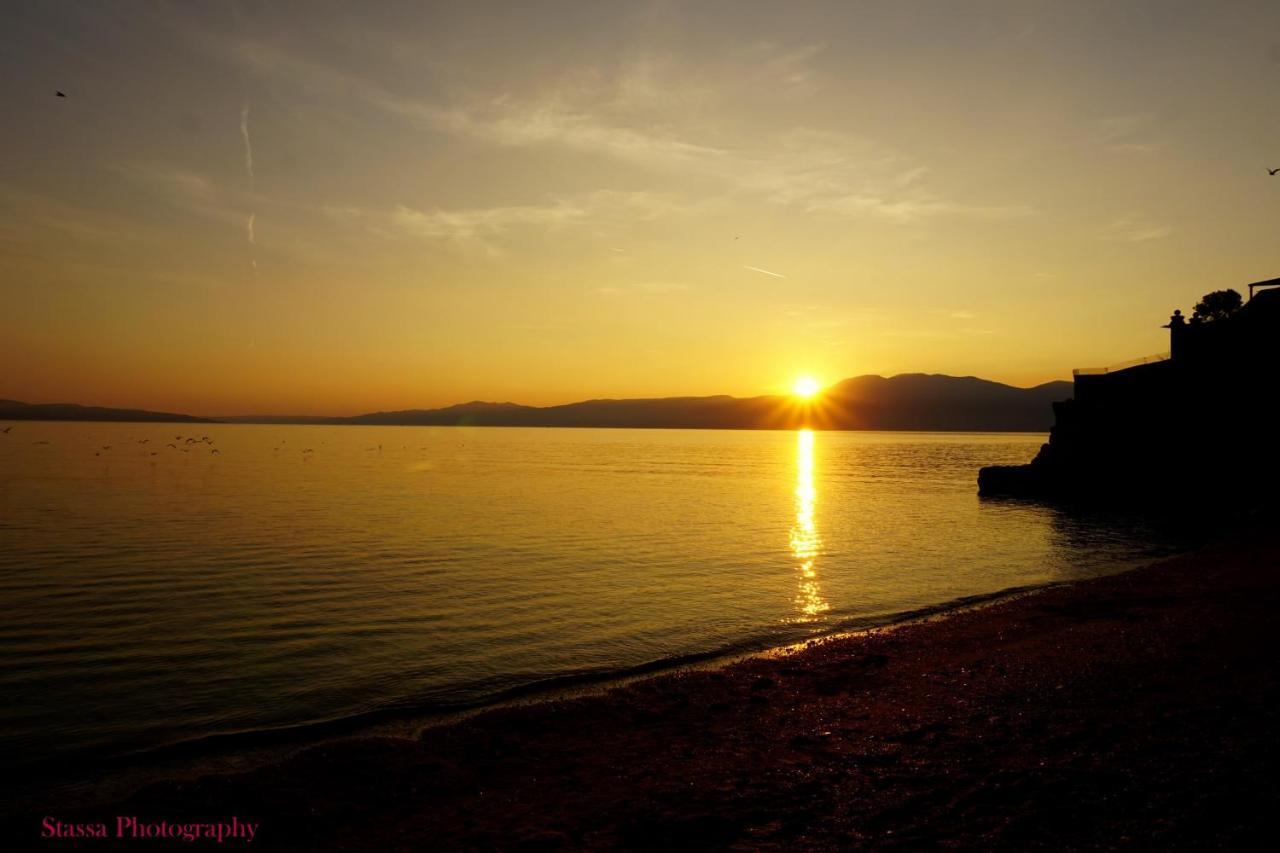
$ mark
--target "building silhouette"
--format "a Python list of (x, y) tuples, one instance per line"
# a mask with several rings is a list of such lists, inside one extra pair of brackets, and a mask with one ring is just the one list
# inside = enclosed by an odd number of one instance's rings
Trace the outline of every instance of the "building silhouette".
[(1136, 497), (1185, 503), (1193, 500), (1248, 501), (1270, 494), (1279, 472), (1275, 418), (1280, 362), (1280, 278), (1249, 285), (1249, 299), (1235, 314), (1216, 320), (1185, 319), (1179, 310), (1169, 320), (1170, 351), (1108, 368), (1074, 370), (1073, 398), (1053, 404), (1055, 419), (1049, 439), (1029, 465), (985, 467), (979, 473), (979, 494), (1079, 499), (1095, 501)]

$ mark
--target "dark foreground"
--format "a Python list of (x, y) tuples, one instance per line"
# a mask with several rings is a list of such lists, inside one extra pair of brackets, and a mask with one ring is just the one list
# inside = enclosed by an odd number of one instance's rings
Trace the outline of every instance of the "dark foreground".
[[(387, 738), (352, 740), (319, 746), (281, 764), (237, 775), (154, 785), (121, 804), (57, 816), (66, 820), (114, 822), (116, 814), (172, 821), (228, 819), (232, 815), (262, 823), (252, 849), (717, 848), (1117, 847), (1242, 849), (1266, 839), (1280, 799), (1276, 762), (1277, 702), (1276, 634), (1279, 549), (1257, 535), (1138, 571), (1049, 590), (941, 619), (812, 646), (795, 654), (642, 681), (600, 696), (494, 711), (448, 727), (431, 729), (417, 742)], [(54, 849), (70, 842), (39, 841), (39, 819), (31, 819), (24, 842)], [(111, 842), (81, 842), (78, 847), (102, 849)], [(156, 841), (123, 845), (156, 849)]]

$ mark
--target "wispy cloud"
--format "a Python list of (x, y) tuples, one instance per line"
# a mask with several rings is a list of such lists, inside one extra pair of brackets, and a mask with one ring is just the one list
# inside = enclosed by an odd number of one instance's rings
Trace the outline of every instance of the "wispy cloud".
[[(924, 185), (930, 169), (911, 157), (855, 134), (785, 124), (747, 136), (698, 120), (697, 111), (663, 111), (652, 106), (689, 86), (714, 98), (717, 85), (699, 86), (699, 75), (685, 65), (652, 57), (610, 73), (600, 72), (570, 85), (551, 85), (540, 92), (417, 98), (393, 92), (375, 82), (307, 61), (273, 46), (252, 43), (239, 46), (242, 59), (259, 70), (289, 74), (299, 83), (318, 92), (343, 91), (384, 112), (431, 129), (503, 148), (558, 148), (570, 152), (606, 158), (641, 169), (671, 173), (718, 185), (720, 193), (756, 195), (773, 204), (793, 206), (812, 214), (871, 217), (898, 224), (940, 217), (1003, 219), (1029, 215), (1034, 211), (1022, 204), (990, 204), (954, 199)], [(809, 63), (822, 47), (762, 45), (753, 64), (767, 80), (803, 83), (814, 75)]]
[(718, 182), (726, 191), (759, 195), (776, 204), (801, 207), (805, 212), (874, 217), (897, 224), (944, 216), (996, 219), (1022, 218), (1035, 212), (1029, 206), (1017, 204), (986, 205), (945, 199), (921, 186), (929, 168), (860, 137), (806, 128), (791, 128), (746, 147), (732, 147), (685, 138), (663, 128), (617, 124), (585, 108), (571, 108), (555, 100), (545, 103), (521, 103), (501, 98), (447, 111), (409, 109), (450, 131), (506, 147), (557, 146), (609, 158), (648, 169), (679, 173)]
[(1034, 215), (1034, 209), (1025, 205), (986, 205), (962, 204), (922, 195), (912, 198), (889, 198), (871, 195), (854, 194), (846, 196), (814, 199), (805, 209), (810, 212), (826, 212), (850, 214), (859, 213), (868, 213), (891, 222), (902, 224), (915, 222), (926, 218), (951, 215), (979, 219), (1001, 220), (1021, 218)]
[(1110, 240), (1128, 242), (1144, 242), (1163, 239), (1169, 236), (1174, 232), (1172, 227), (1137, 216), (1129, 215), (1117, 219), (1109, 223), (1102, 231), (1102, 238)]
[(652, 281), (641, 282), (635, 285), (636, 289), (652, 293), (670, 293), (684, 291), (689, 289), (687, 283), (662, 280)]
[(1154, 153), (1160, 150), (1159, 145), (1148, 140), (1156, 121), (1154, 116), (1147, 113), (1109, 116), (1093, 120), (1086, 125), (1085, 134), (1085, 142), (1116, 153), (1145, 155)]
[(744, 269), (769, 276), (784, 279), (787, 277), (782, 274), (758, 267), (748, 265), (744, 265)]
[(663, 294), (676, 293), (688, 290), (689, 286), (683, 282), (663, 281), (647, 281), (624, 286), (612, 285), (600, 286), (593, 289), (595, 293), (606, 296), (616, 296), (631, 292), (637, 292), (655, 294)]
[(34, 244), (45, 241), (50, 231), (58, 234), (62, 253), (66, 255), (67, 245), (79, 243), (122, 245), (161, 239), (163, 232), (152, 226), (110, 211), (94, 209), (17, 189), (0, 183), (0, 210), (21, 211), (21, 216), (12, 216), (0, 232), (0, 241), (8, 246)]
[(256, 269), (257, 226), (255, 206), (259, 200), (256, 194), (237, 184), (217, 183), (202, 174), (162, 163), (127, 163), (115, 167), (115, 171), (155, 194), (176, 210), (211, 221), (223, 227), (234, 227), (244, 234), (248, 246), (250, 267)]
[(127, 163), (114, 168), (119, 174), (159, 195), (169, 204), (185, 212), (225, 224), (233, 224), (237, 228), (246, 228), (246, 217), (243, 211), (252, 202), (253, 194), (219, 185), (203, 174), (161, 163)]
[(418, 210), (402, 205), (396, 207), (390, 217), (391, 223), (407, 233), (428, 238), (464, 242), (474, 241), (481, 242), (490, 237), (502, 234), (521, 226), (529, 226), (545, 229), (557, 228), (582, 219), (586, 214), (585, 209), (570, 203), (562, 202), (545, 206), (521, 205), (455, 210)]
[(364, 223), (368, 228), (384, 235), (398, 234), (477, 249), (491, 255), (501, 255), (501, 240), (522, 230), (549, 231), (607, 223), (631, 223), (681, 215), (685, 209), (675, 200), (662, 195), (644, 192), (596, 191), (556, 199), (544, 204), (505, 205), (479, 208), (447, 209), (442, 208), (420, 209), (401, 204), (389, 210), (332, 205), (324, 209), (331, 217)]

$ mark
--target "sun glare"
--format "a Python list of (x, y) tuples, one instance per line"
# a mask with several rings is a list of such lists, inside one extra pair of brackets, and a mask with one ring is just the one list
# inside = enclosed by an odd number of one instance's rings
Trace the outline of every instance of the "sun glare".
[(821, 386), (817, 379), (808, 376), (797, 378), (794, 383), (792, 390), (796, 396), (804, 399), (808, 399), (813, 397), (821, 390)]

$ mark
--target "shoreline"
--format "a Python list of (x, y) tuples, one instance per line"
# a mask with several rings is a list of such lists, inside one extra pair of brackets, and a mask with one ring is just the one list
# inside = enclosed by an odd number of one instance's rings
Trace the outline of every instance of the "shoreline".
[[(686, 843), (696, 846), (890, 846), (909, 843), (1113, 845), (1125, 837), (1178, 845), (1253, 838), (1280, 792), (1270, 773), (1277, 692), (1269, 603), (1277, 599), (1275, 538), (1253, 531), (1228, 542), (1113, 575), (1053, 585), (938, 615), (758, 654), (721, 665), (678, 669), (572, 697), (487, 708), (405, 738), (371, 734), (298, 747), (277, 761), (235, 772), (157, 782), (111, 805), (67, 811), (63, 820), (132, 813), (196, 820), (234, 813), (263, 823), (259, 843), (274, 848), (436, 846), (630, 847)], [(1245, 814), (1237, 804), (1267, 805)]]
[[(348, 741), (382, 737), (417, 739), (432, 729), (456, 725), (484, 714), (598, 697), (643, 681), (718, 670), (751, 660), (784, 658), (812, 647), (941, 620), (1091, 578), (1022, 585), (967, 596), (910, 610), (850, 618), (803, 639), (779, 643), (763, 640), (646, 662), (618, 670), (569, 673), (523, 684), (453, 707), (389, 707), (360, 714), (275, 728), (219, 733), (99, 758), (96, 770), (60, 775), (35, 773), (24, 780), (23, 787), (38, 779), (43, 788), (24, 800), (8, 789), (5, 797), (20, 799), (18, 809), (43, 807), (60, 796), (79, 808), (83, 804), (126, 798), (156, 781), (184, 783), (205, 775), (247, 772), (282, 762), (310, 749)], [(1097, 577), (1133, 571), (1168, 557), (1150, 557)], [(15, 811), (12, 799), (0, 806), (0, 821)], [(96, 760), (90, 756), (80, 762), (87, 766)]]

